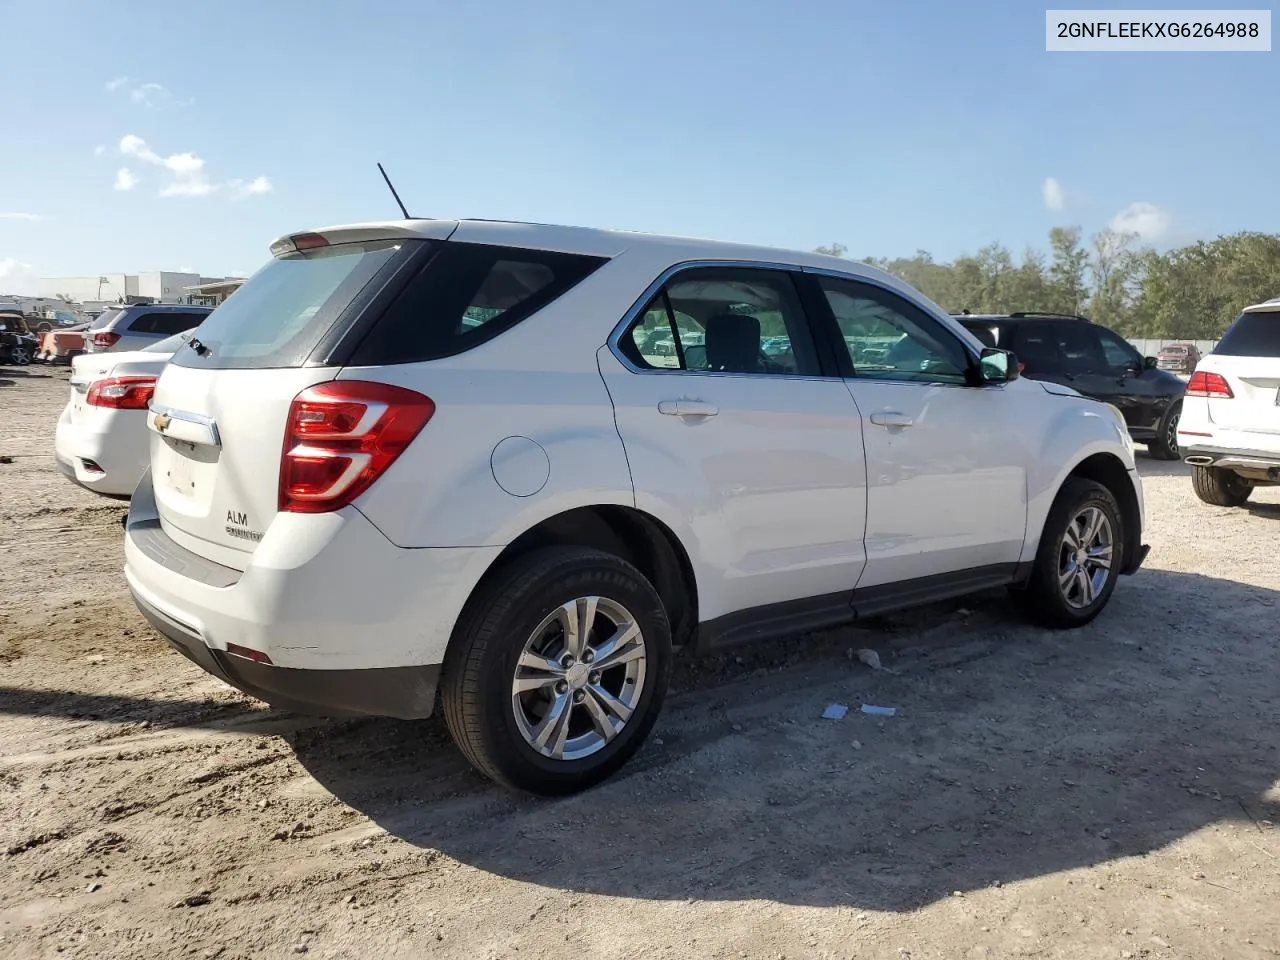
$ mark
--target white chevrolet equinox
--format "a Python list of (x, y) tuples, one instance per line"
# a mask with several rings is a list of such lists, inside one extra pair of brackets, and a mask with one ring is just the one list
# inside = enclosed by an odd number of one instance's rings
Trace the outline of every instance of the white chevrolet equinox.
[(141, 612), (178, 650), (215, 676), (277, 707), (327, 716), (427, 717), (438, 695), (455, 742), (479, 770), (507, 786), (545, 795), (581, 790), (612, 774), (642, 745), (663, 703), (674, 646), (702, 650), (831, 627), (897, 609), (1003, 585), (1041, 623), (1065, 628), (1090, 622), (1144, 558), (1142, 488), (1122, 415), (1063, 386), (1019, 379), (1011, 354), (982, 345), (937, 306), (888, 273), (830, 256), (597, 230), (501, 222), (412, 220), (321, 229), (277, 240), (271, 261), (202, 324), (159, 377), (149, 413), (150, 469), (135, 492), (127, 519), (126, 577)]

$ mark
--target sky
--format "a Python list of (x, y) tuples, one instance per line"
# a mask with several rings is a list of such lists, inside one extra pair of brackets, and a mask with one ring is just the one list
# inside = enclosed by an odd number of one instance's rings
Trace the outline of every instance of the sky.
[(387, 0), (374, 4), (310, 0), (189, 2), (134, 0), (0, 0), (0, 35), (10, 39), (0, 70), (0, 293), (31, 293), (38, 277), (192, 268), (208, 276), (252, 273), (266, 260), (272, 238), (309, 227), (399, 216), (374, 164), (383, 161), (412, 215), (540, 221), (699, 236), (803, 249), (839, 241), (854, 256), (906, 256), (922, 249), (945, 261), (997, 240), (1015, 251), (1045, 247), (1052, 225), (1120, 226), (1161, 248), (1241, 230), (1279, 231), (1280, 53), (1046, 53), (1044, 7), (1028, 3), (709, 0)]

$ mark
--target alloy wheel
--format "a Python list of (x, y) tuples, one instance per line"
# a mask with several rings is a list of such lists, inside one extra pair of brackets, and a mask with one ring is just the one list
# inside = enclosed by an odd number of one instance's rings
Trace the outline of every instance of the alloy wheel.
[(1087, 506), (1068, 524), (1061, 543), (1058, 572), (1060, 590), (1067, 605), (1075, 609), (1084, 609), (1093, 604), (1106, 585), (1111, 574), (1114, 540), (1112, 525), (1105, 512), (1097, 506)]
[(647, 644), (634, 616), (622, 605), (605, 597), (591, 596), (569, 601), (550, 613), (531, 634), (519, 655), (511, 689), (511, 703), (516, 724), (527, 744), (547, 759), (567, 761), (581, 759), (600, 751), (620, 733), (632, 717), (644, 690), (647, 662)]

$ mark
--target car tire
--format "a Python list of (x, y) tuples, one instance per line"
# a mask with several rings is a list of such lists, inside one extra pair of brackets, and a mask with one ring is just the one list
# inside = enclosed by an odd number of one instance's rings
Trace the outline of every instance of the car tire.
[(1083, 478), (1070, 478), (1063, 486), (1049, 511), (1028, 583), (1013, 595), (1029, 619), (1051, 628), (1075, 628), (1089, 623), (1100, 613), (1110, 599), (1126, 553), (1127, 535), (1118, 503), (1111, 491), (1099, 483)]
[[(508, 788), (542, 796), (564, 795), (584, 790), (610, 777), (640, 748), (654, 724), (664, 700), (670, 672), (671, 640), (668, 616), (654, 587), (634, 566), (610, 554), (589, 548), (551, 547), (527, 553), (491, 576), (469, 603), (451, 639), (441, 683), (444, 716), (456, 745), (478, 771)], [(631, 630), (633, 637), (608, 649), (607, 638), (625, 636)], [(601, 673), (589, 664), (611, 662)]]
[(1170, 406), (1159, 423), (1157, 437), (1148, 444), (1149, 453), (1155, 459), (1165, 461), (1180, 460), (1180, 453), (1177, 441), (1176, 431), (1181, 411), (1181, 400)]
[(25, 366), (30, 364), (32, 355), (28, 348), (23, 345), (18, 345), (11, 347), (9, 354), (9, 362), (16, 366)]
[(1231, 471), (1210, 466), (1194, 466), (1192, 472), (1192, 483), (1194, 491), (1199, 499), (1207, 504), (1224, 507), (1235, 507), (1243, 505), (1249, 498), (1252, 492), (1252, 485)]

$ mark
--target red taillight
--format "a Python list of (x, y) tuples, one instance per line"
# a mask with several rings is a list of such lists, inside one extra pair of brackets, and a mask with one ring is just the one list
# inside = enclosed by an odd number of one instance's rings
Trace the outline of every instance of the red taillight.
[(339, 509), (355, 500), (392, 464), (436, 412), (432, 399), (406, 388), (365, 381), (331, 381), (304, 389), (292, 402), (286, 426), (279, 487), (279, 510), (291, 512), (318, 513)]
[(157, 378), (148, 376), (124, 376), (103, 379), (96, 381), (91, 385), (86, 398), (86, 404), (106, 408), (132, 410), (144, 410), (148, 408), (155, 391)]
[(95, 347), (103, 350), (108, 349), (112, 346), (119, 340), (121, 335), (117, 333), (106, 331), (101, 331), (93, 334), (92, 338), (92, 342)]
[(1197, 370), (1191, 376), (1185, 392), (1187, 396), (1226, 399), (1232, 399), (1234, 395), (1228, 382), (1224, 377), (1216, 373)]

